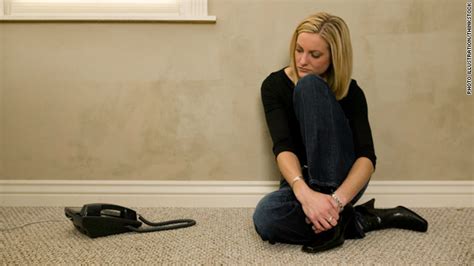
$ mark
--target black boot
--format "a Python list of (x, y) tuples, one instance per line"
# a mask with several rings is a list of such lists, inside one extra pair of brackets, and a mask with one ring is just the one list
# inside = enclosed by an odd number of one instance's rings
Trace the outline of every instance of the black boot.
[(337, 225), (333, 228), (325, 232), (319, 233), (317, 239), (313, 242), (309, 244), (303, 246), (302, 251), (309, 253), (314, 253), (323, 251), (331, 249), (340, 246), (344, 243), (345, 239), (344, 235), (348, 224), (353, 221), (354, 217), (354, 209), (352, 205), (348, 204), (340, 214), (340, 218)]
[(363, 218), (361, 222), (364, 232), (389, 228), (395, 228), (411, 230), (421, 232), (426, 232), (428, 227), (427, 221), (419, 215), (405, 207), (401, 206), (397, 206), (396, 208), (386, 209), (375, 209), (374, 206), (375, 199), (371, 199), (371, 200), (361, 205), (354, 207), (355, 211), (361, 214)]

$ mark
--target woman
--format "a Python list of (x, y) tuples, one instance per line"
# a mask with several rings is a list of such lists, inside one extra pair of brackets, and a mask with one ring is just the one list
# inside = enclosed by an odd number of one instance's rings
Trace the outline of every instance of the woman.
[(374, 209), (374, 200), (355, 207), (351, 206), (362, 196), (375, 169), (376, 159), (368, 117), (366, 100), (363, 92), (355, 81), (351, 79), (352, 69), (352, 49), (349, 31), (345, 22), (339, 17), (321, 12), (307, 18), (296, 27), (290, 46), (291, 65), (271, 74), (262, 83), (261, 95), (267, 123), (273, 142), (273, 151), (276, 157), (277, 164), (283, 178), (279, 190), (265, 196), (258, 204), (253, 217), (256, 230), (263, 240), (267, 240), (271, 243), (279, 242), (303, 245), (303, 251), (314, 252), (326, 250), (340, 245), (348, 238), (363, 238), (366, 232), (384, 228), (400, 228), (424, 232), (427, 230), (427, 222), (417, 214), (401, 206), (391, 209)]

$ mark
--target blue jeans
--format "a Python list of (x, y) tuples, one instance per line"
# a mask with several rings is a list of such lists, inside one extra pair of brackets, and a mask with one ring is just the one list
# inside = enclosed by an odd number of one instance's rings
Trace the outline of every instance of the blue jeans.
[[(328, 194), (334, 192), (344, 181), (355, 160), (352, 132), (347, 119), (340, 105), (325, 81), (316, 75), (307, 75), (299, 81), (295, 87), (293, 95), (294, 111), (299, 122), (308, 162), (307, 168), (303, 172), (305, 181), (313, 190)], [(254, 224), (257, 232), (263, 239), (272, 242), (280, 242), (292, 244), (308, 244), (315, 240), (318, 236), (305, 221), (306, 216), (288, 183), (281, 181), (280, 189), (265, 196), (258, 204), (253, 216)], [(346, 238), (361, 238), (365, 235), (357, 220), (362, 217), (354, 212), (355, 219), (347, 226)], [(353, 204), (361, 197), (366, 188), (365, 186), (353, 200)]]

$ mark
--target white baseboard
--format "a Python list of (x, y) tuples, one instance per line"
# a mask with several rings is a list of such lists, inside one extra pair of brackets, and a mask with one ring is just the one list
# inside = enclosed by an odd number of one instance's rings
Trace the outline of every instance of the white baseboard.
[[(258, 201), (266, 194), (278, 188), (278, 182), (270, 181), (101, 181), (35, 180), (0, 180), (0, 206), (80, 206), (84, 204), (97, 202), (110, 203), (134, 207), (255, 207)], [(408, 207), (474, 207), (474, 181), (372, 181), (360, 202), (373, 198), (377, 198), (376, 207), (391, 207), (399, 205), (404, 205)]]

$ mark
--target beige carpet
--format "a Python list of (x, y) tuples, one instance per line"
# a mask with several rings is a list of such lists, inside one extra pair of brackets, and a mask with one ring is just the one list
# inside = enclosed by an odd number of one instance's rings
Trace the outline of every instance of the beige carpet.
[[(347, 241), (341, 248), (318, 254), (304, 254), (299, 246), (281, 244), (271, 245), (260, 240), (254, 230), (251, 218), (253, 209), (237, 208), (230, 209), (178, 208), (136, 208), (137, 212), (152, 221), (180, 218), (193, 218), (199, 223), (195, 226), (184, 229), (143, 234), (129, 233), (101, 238), (91, 239), (75, 230), (71, 222), (64, 217), (63, 208), (49, 207), (36, 208), (30, 207), (2, 207), (0, 213), (0, 264), (36, 265), (45, 264), (203, 264), (245, 265), (254, 264), (279, 265), (323, 264), (426, 264), (473, 265), (473, 230), (474, 208), (456, 209), (415, 209), (430, 222), (428, 233), (420, 233), (393, 229), (369, 233), (365, 239)], [(32, 222), (56, 219), (51, 222), (37, 223), (11, 230), (6, 229)]]

